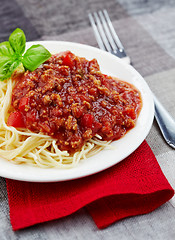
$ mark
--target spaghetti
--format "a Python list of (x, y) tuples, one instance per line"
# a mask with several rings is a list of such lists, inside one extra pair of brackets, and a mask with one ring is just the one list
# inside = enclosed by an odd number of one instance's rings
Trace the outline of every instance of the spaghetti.
[[(141, 102), (140, 93), (131, 85), (121, 81), (117, 81), (101, 73), (98, 65), (95, 60), (89, 61), (83, 58), (78, 57), (69, 52), (57, 55), (54, 55), (39, 68), (32, 73), (28, 72), (24, 74), (20, 78), (13, 78), (0, 83), (0, 156), (16, 164), (23, 163), (44, 168), (52, 167), (65, 168), (75, 167), (81, 159), (85, 159), (97, 153), (107, 146), (112, 141), (118, 139), (134, 126), (141, 107)], [(11, 114), (18, 112), (21, 99), (27, 96), (28, 100), (26, 103), (23, 113), (24, 125), (15, 127), (9, 121)], [(66, 75), (62, 84), (58, 91), (50, 88), (41, 95), (38, 101), (35, 102), (33, 96), (38, 95), (39, 88), (57, 79), (57, 87), (65, 73), (62, 69), (66, 69)], [(53, 93), (62, 98), (63, 104), (58, 106), (62, 111), (61, 119), (64, 119), (61, 126), (57, 126), (59, 117), (53, 114), (56, 106), (55, 99), (52, 99)], [(26, 116), (39, 106), (35, 124)], [(35, 81), (34, 88), (29, 88), (26, 92), (26, 87), (29, 79)], [(78, 106), (79, 112), (73, 110), (64, 114), (65, 105), (67, 109), (72, 109), (72, 106)], [(77, 128), (70, 127), (68, 123), (70, 118), (77, 124)], [(40, 116), (41, 109), (48, 110), (45, 117)], [(75, 84), (75, 76), (79, 75), (76, 80), (80, 82)], [(47, 123), (50, 128), (43, 127)], [(48, 72), (53, 73), (54, 70), (54, 74), (48, 75)], [(54, 132), (51, 128), (54, 124)], [(41, 81), (43, 77), (45, 84)], [(82, 97), (86, 96), (86, 101)], [(49, 98), (49, 102), (44, 100)], [(80, 117), (80, 108), (82, 111)], [(77, 92), (80, 88), (82, 91)], [(48, 114), (52, 111), (52, 115)], [(76, 145), (75, 142), (75, 135), (76, 137)]]

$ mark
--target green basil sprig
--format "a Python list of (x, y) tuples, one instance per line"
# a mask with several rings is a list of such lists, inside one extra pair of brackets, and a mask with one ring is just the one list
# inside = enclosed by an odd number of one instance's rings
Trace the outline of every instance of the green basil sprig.
[(2, 81), (6, 79), (10, 78), (16, 68), (22, 63), (24, 67), (30, 71), (33, 71), (38, 67), (44, 62), (51, 57), (51, 53), (43, 46), (41, 44), (33, 45), (25, 52), (26, 42), (26, 38), (24, 33), (21, 29), (17, 28), (12, 33), (9, 38), (9, 41), (7, 41), (0, 43), (0, 80)]

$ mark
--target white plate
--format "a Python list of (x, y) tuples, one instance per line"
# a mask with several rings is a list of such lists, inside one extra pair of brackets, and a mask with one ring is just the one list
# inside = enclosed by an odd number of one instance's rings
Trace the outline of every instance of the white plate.
[(43, 44), (50, 52), (54, 53), (69, 50), (81, 57), (85, 57), (89, 60), (96, 58), (100, 66), (102, 73), (114, 76), (133, 84), (140, 90), (143, 102), (143, 106), (135, 127), (131, 130), (121, 139), (113, 142), (112, 145), (116, 147), (111, 150), (104, 150), (92, 157), (81, 161), (77, 167), (70, 169), (43, 169), (35, 167), (31, 167), (26, 165), (16, 165), (0, 158), (0, 176), (12, 179), (19, 180), (37, 182), (49, 182), (70, 180), (87, 176), (99, 172), (112, 166), (124, 159), (134, 151), (140, 145), (147, 135), (152, 125), (154, 114), (154, 105), (151, 92), (147, 84), (138, 72), (131, 66), (125, 63), (120, 59), (109, 53), (93, 47), (76, 43), (56, 41), (44, 41), (40, 42), (28, 42), (27, 47), (37, 43)]

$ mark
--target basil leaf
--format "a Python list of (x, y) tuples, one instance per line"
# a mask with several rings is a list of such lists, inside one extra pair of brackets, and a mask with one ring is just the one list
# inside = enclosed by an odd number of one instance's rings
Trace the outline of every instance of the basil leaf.
[(22, 62), (25, 68), (31, 71), (33, 71), (37, 68), (44, 62), (51, 57), (51, 53), (43, 46), (39, 44), (38, 44), (30, 47), (26, 52), (23, 57)]
[(25, 49), (26, 42), (26, 38), (24, 33), (21, 29), (17, 28), (18, 29), (15, 29), (12, 33), (9, 38), (9, 42), (11, 45), (13, 49), (17, 55), (22, 55), (24, 53)]
[(11, 57), (2, 55), (2, 57), (0, 54), (0, 67), (7, 61), (12, 60), (12, 58)]
[(9, 42), (4, 42), (0, 43), (0, 80), (4, 80), (9, 78), (17, 67), (21, 64), (22, 65), (27, 69), (31, 71), (33, 71), (49, 58), (51, 57), (51, 53), (43, 46), (39, 44), (31, 46), (26, 52), (24, 55), (24, 51), (25, 53), (26, 38), (24, 33), (21, 29), (17, 28), (12, 33), (9, 38)]
[(14, 60), (15, 59), (6, 58), (6, 61), (4, 57), (4, 62), (1, 58), (0, 65), (0, 80), (2, 81), (6, 79), (10, 78), (15, 69), (19, 66), (20, 62), (18, 59)]
[(4, 42), (0, 43), (0, 57), (5, 56), (9, 56), (9, 57), (13, 55), (14, 55), (14, 53), (13, 49), (10, 44), (10, 43), (6, 41), (7, 42)]

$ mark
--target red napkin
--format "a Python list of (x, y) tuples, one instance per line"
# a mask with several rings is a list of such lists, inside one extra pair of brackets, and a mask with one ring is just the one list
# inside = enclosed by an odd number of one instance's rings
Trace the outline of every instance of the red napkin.
[(63, 217), (71, 214), (81, 208), (85, 205), (95, 222), (98, 228), (103, 228), (118, 220), (131, 216), (149, 213), (170, 199), (174, 195), (174, 191), (163, 174), (159, 166), (155, 157), (145, 140), (138, 149), (128, 157), (117, 165), (97, 174), (87, 177), (71, 181), (54, 183), (34, 183), (11, 180), (7, 179), (7, 186), (10, 210), (10, 217), (13, 230), (17, 230), (23, 228), (39, 223)]

